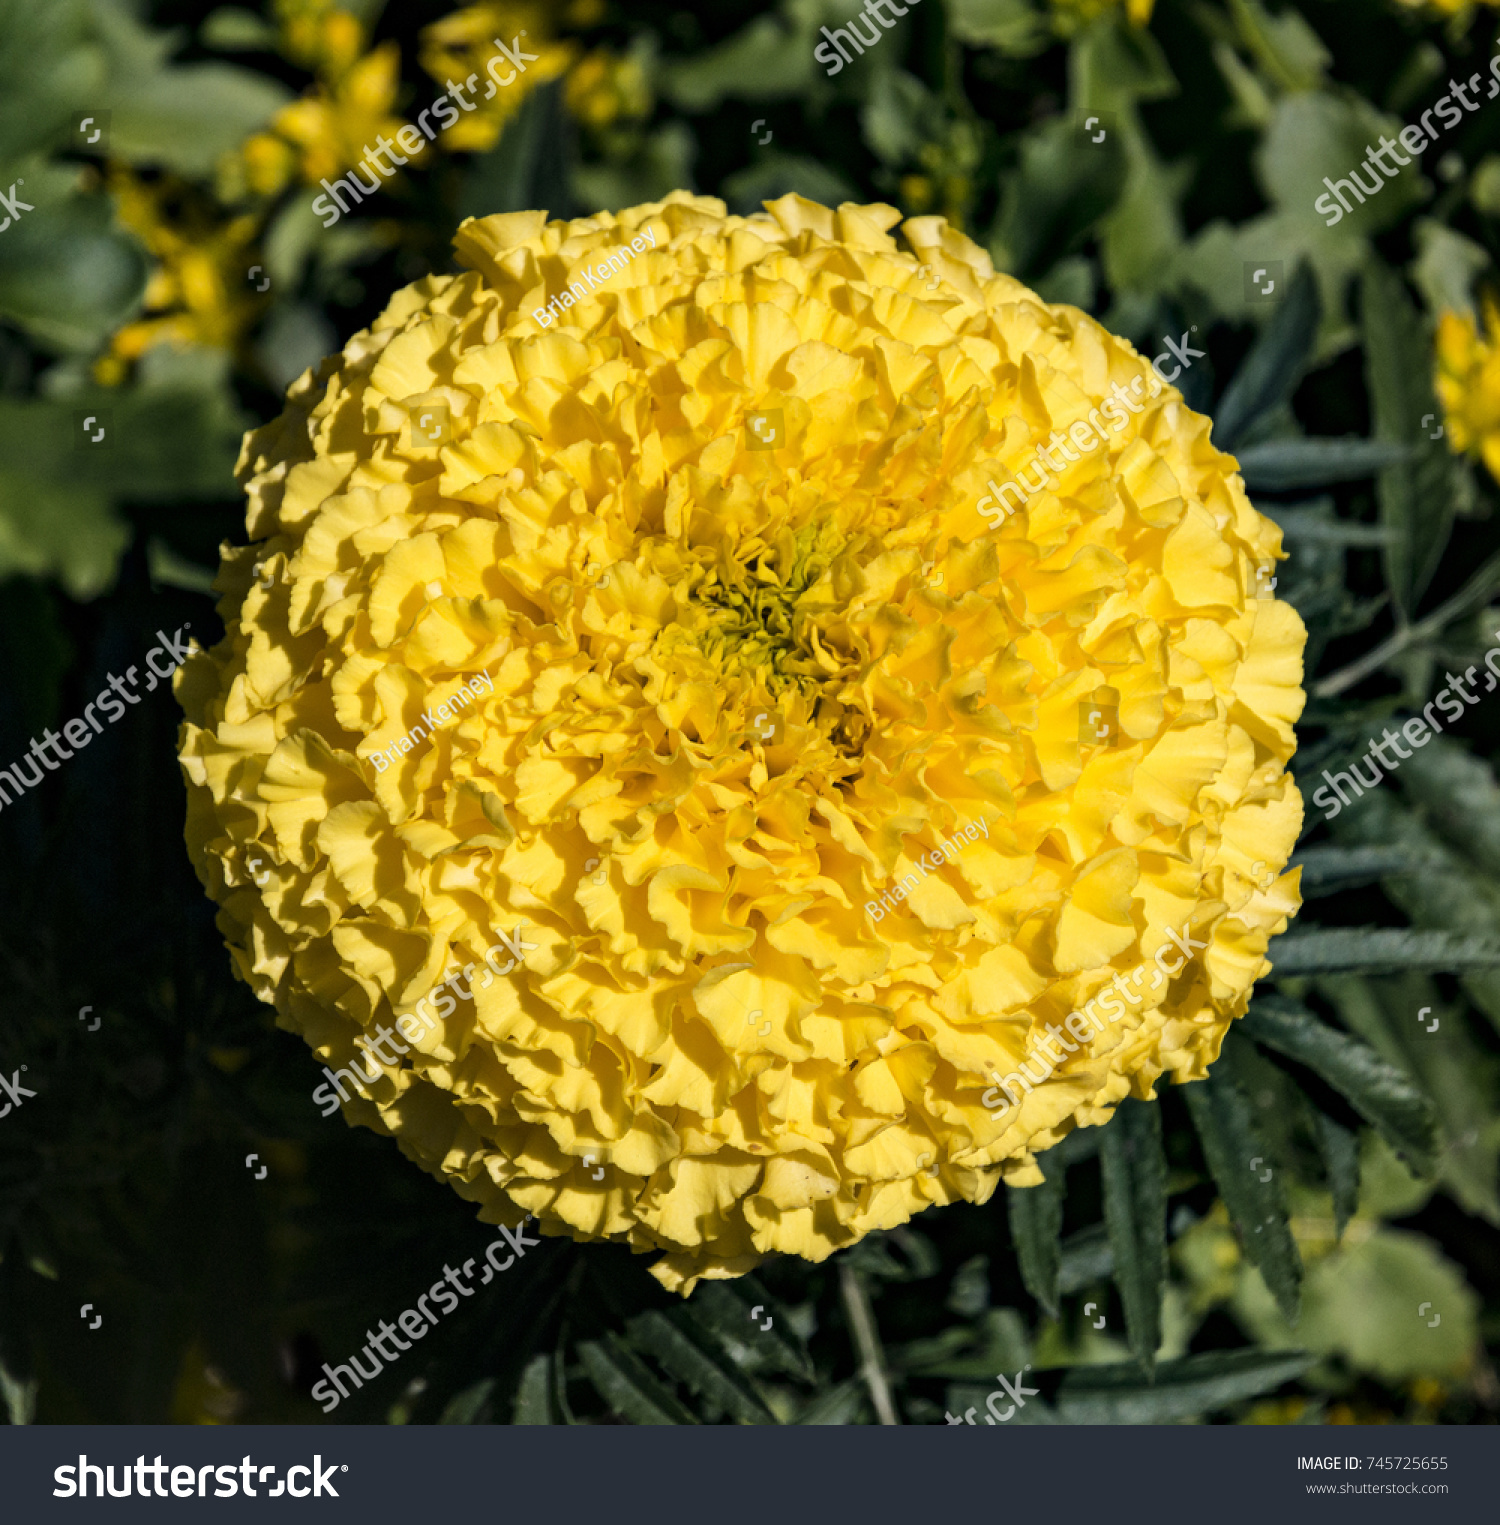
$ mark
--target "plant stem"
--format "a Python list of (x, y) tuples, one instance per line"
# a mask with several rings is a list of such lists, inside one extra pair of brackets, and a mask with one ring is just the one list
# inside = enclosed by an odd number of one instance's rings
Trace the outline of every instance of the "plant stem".
[(1500, 556), (1484, 565), (1462, 589), (1421, 621), (1401, 628), (1363, 657), (1320, 682), (1313, 689), (1314, 697), (1331, 698), (1344, 691), (1409, 647), (1439, 633), (1450, 622), (1475, 607), (1487, 597), (1500, 574)]
[(868, 1295), (857, 1270), (846, 1261), (839, 1268), (842, 1299), (854, 1333), (856, 1345), (862, 1361), (861, 1373), (868, 1388), (880, 1423), (884, 1425), (897, 1425), (901, 1423), (894, 1404), (884, 1366), (877, 1328)]

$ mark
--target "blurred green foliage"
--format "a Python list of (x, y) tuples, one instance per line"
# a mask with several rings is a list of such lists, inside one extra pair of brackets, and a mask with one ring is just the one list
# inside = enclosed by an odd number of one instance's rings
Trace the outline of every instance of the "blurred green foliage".
[[(1472, 311), (1500, 248), (1500, 109), (1485, 106), (1332, 230), (1311, 206), (1323, 185), (1489, 57), (1492, 12), (1448, 18), (1374, 0), (1161, 0), (1145, 27), (1119, 6), (1018, 0), (928, 0), (834, 78), (812, 59), (822, 27), (845, 23), (852, 0), (688, 8), (630, 0), (487, 8), (494, 25), (532, 20), (569, 58), (561, 77), (531, 90), (490, 146), (439, 151), (325, 234), (300, 169), (257, 179), (253, 153), (290, 101), (336, 98), (310, 43), (353, 17), (359, 51), (389, 42), (400, 55), (391, 111), (429, 101), (423, 31), (455, 7), (299, 0), (254, 9), (176, 0), (0, 0), (0, 190), (21, 186), (28, 209), (0, 237), (0, 764), (184, 622), (207, 643), (219, 634), (207, 594), (218, 542), (244, 532), (230, 469), (242, 429), (274, 414), (284, 385), (374, 316), (395, 287), (446, 263), (463, 216), (544, 206), (556, 217), (629, 205), (686, 185), (746, 212), (787, 191), (945, 215), (1046, 298), (1080, 304), (1151, 353), (1182, 332), (1208, 353), (1180, 380), (1287, 539), (1278, 588), (1307, 621), (1309, 690), (1297, 775), (1340, 766), (1500, 639), (1495, 482), (1433, 437), (1432, 330), (1441, 310)], [(1496, 1421), (1500, 1310), (1500, 706), (1483, 705), (1328, 829), (1309, 811), (1302, 918), (1271, 951), (1277, 966), (1207, 1082), (1122, 1109), (1045, 1157), (1046, 1185), (926, 1216), (818, 1267), (783, 1260), (674, 1304), (622, 1249), (549, 1240), (336, 1417), (371, 1422), (872, 1423), (882, 1379), (906, 1423), (985, 1409), (998, 1372), (1026, 1367), (1041, 1392), (1013, 1422)], [(218, 1422), (317, 1419), (311, 1381), (487, 1237), (466, 1206), (373, 1136), (320, 1118), (308, 1099), (316, 1066), (237, 983), (183, 851), (171, 703), (160, 693), (0, 819), (0, 1060), (40, 1093), (0, 1124), (0, 1394), (11, 1419)], [(1246, 273), (1275, 261), (1285, 274), (1279, 301), (1259, 301)], [(84, 444), (82, 418), (108, 419), (109, 450)], [(106, 1314), (98, 1332), (77, 1317), (85, 1300)]]

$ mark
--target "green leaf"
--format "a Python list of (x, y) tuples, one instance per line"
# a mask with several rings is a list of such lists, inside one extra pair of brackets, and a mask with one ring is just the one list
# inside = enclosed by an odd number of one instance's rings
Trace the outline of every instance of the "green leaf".
[(1341, 1238), (1345, 1227), (1357, 1209), (1360, 1180), (1358, 1139), (1356, 1135), (1320, 1112), (1317, 1116), (1317, 1137), (1332, 1198), (1336, 1232)]
[(1409, 1078), (1386, 1062), (1372, 1048), (1322, 1022), (1299, 1003), (1279, 995), (1259, 994), (1236, 1029), (1243, 1035), (1308, 1067), (1348, 1100), (1355, 1110), (1419, 1171), (1430, 1171), (1433, 1164), (1435, 1118), (1431, 1105)]
[(146, 270), (145, 256), (133, 240), (113, 228), (113, 210), (106, 196), (73, 196), (52, 205), (40, 201), (34, 212), (26, 212), (0, 238), (0, 316), (17, 324), (41, 345), (58, 350), (93, 350), (134, 312), (144, 289)]
[[(1339, 1356), (1357, 1372), (1369, 1372), (1392, 1386), (1423, 1376), (1446, 1381), (1468, 1361), (1478, 1335), (1479, 1301), (1459, 1270), (1425, 1237), (1380, 1227), (1358, 1243), (1349, 1243), (1316, 1261), (1309, 1270), (1305, 1310), (1294, 1337), (1307, 1351)], [(1236, 1312), (1263, 1344), (1281, 1345), (1294, 1338), (1261, 1290), (1245, 1283), (1236, 1298)]]
[(1315, 513), (1309, 510), (1264, 504), (1259, 510), (1280, 525), (1285, 539), (1307, 545), (1366, 548), (1383, 546), (1395, 539), (1395, 532), (1383, 526), (1366, 524)]
[(1061, 1294), (1074, 1292), (1112, 1275), (1115, 1265), (1106, 1225), (1099, 1223), (1080, 1230), (1062, 1243), (1058, 1285)]
[[(1277, 207), (1323, 233), (1328, 214), (1316, 210), (1316, 201), (1329, 193), (1323, 178), (1342, 179), (1363, 164), (1367, 144), (1376, 143), (1379, 134), (1395, 135), (1402, 125), (1352, 92), (1347, 96), (1321, 92), (1296, 91), (1280, 98), (1255, 156), (1259, 175), (1269, 199)], [(1419, 166), (1414, 161), (1363, 203), (1345, 192), (1352, 209), (1333, 224), (1344, 238), (1369, 237), (1399, 221), (1420, 199), (1425, 189)]]
[(559, 191), (567, 184), (568, 160), (563, 150), (567, 139), (567, 122), (562, 102), (562, 81), (550, 81), (527, 96), (492, 148), (471, 158), (463, 178), (458, 210), (460, 219), (546, 207), (555, 218), (572, 210), (556, 206)]
[[(1421, 808), (1425, 821), (1456, 849), (1490, 875), (1500, 881), (1500, 788), (1490, 765), (1456, 741), (1444, 736), (1433, 736), (1427, 746), (1414, 750), (1413, 756), (1403, 764), (1400, 779), (1403, 791)], [(1481, 696), (1492, 689), (1477, 690)]]
[(1037, 1159), (1044, 1176), (1043, 1184), (1032, 1187), (1007, 1187), (1007, 1205), (1011, 1237), (1016, 1249), (1023, 1284), (1049, 1318), (1058, 1319), (1060, 1309), (1058, 1281), (1061, 1262), (1060, 1234), (1062, 1225), (1065, 1171), (1045, 1152)]
[(1183, 1094), (1220, 1196), (1239, 1230), (1244, 1251), (1260, 1271), (1286, 1317), (1296, 1322), (1302, 1265), (1290, 1228), (1282, 1165), (1255, 1122), (1249, 1100), (1236, 1081), (1232, 1040), (1226, 1039), (1225, 1049), (1207, 1080), (1184, 1086)]
[(718, 106), (725, 98), (766, 99), (801, 94), (823, 76), (825, 67), (813, 58), (814, 49), (819, 43), (818, 22), (809, 6), (789, 6), (787, 20), (763, 14), (727, 40), (707, 50), (663, 66), (660, 79), (663, 94), (685, 112), (703, 112)]
[(1105, 1217), (1114, 1263), (1114, 1277), (1125, 1309), (1129, 1346), (1137, 1359), (1149, 1372), (1161, 1339), (1161, 1299), (1165, 1279), (1166, 1241), (1165, 1161), (1162, 1154), (1160, 1112), (1157, 1104), (1128, 1099), (1122, 1102), (1102, 1134), (1100, 1155), (1104, 1189)]
[(588, 1376), (616, 1416), (629, 1423), (643, 1425), (687, 1425), (699, 1422), (621, 1341), (618, 1336), (608, 1333), (602, 1340), (580, 1342), (577, 1352)]
[(454, 1395), (444, 1408), (439, 1420), (440, 1424), (471, 1425), (481, 1422), (480, 1417), (496, 1385), (495, 1378), (485, 1378)]
[[(738, 1364), (748, 1369), (764, 1366), (810, 1382), (815, 1372), (805, 1344), (795, 1330), (791, 1313), (767, 1292), (757, 1278), (748, 1275), (729, 1282), (707, 1282), (698, 1287), (692, 1298), (692, 1312), (695, 1318), (714, 1333)], [(771, 1319), (771, 1329), (762, 1328), (767, 1316)], [(757, 1305), (760, 1313), (751, 1317)]]
[(1313, 1363), (1313, 1357), (1298, 1353), (1269, 1355), (1254, 1349), (1192, 1355), (1157, 1365), (1151, 1384), (1142, 1383), (1139, 1370), (1132, 1364), (1076, 1368), (1065, 1376), (1056, 1398), (1057, 1413), (1065, 1422), (1075, 1424), (1162, 1424), (1191, 1419), (1268, 1392), (1301, 1376)]
[[(1349, 850), (1372, 852), (1395, 850), (1426, 858), (1407, 874), (1385, 878), (1382, 885), (1386, 895), (1420, 927), (1483, 935), (1500, 925), (1500, 885), (1428, 828), (1434, 810), (1448, 810), (1455, 796), (1445, 791), (1419, 819), (1387, 790), (1376, 790), (1336, 817), (1333, 830), (1341, 839), (1390, 845), (1387, 849), (1364, 846)], [(1429, 741), (1427, 750), (1439, 752), (1431, 774), (1403, 773), (1408, 795), (1424, 800), (1436, 779), (1447, 779), (1458, 789), (1460, 777), (1471, 780), (1477, 793), (1468, 803), (1484, 808), (1487, 781), (1492, 784), (1487, 767), (1476, 759), (1477, 773), (1455, 760), (1468, 757), (1457, 745), (1440, 736)], [(1500, 971), (1479, 970), (1462, 975), (1463, 990), (1500, 1030)], [(1483, 843), (1482, 816), (1470, 815), (1471, 836)]]
[(1432, 1105), (1445, 1146), (1429, 1167), (1466, 1210), (1493, 1223), (1500, 1221), (1497, 1154), (1500, 1132), (1494, 1125), (1496, 1090), (1495, 1062), (1476, 1046), (1458, 1010), (1444, 1002), (1432, 980), (1420, 974), (1407, 973), (1378, 981), (1348, 977), (1321, 982), (1345, 1021), (1420, 1087)]
[(97, 596), (113, 583), (119, 559), (131, 538), (130, 527), (113, 512), (107, 495), (99, 490), (50, 484), (35, 477), (0, 470), (0, 579), (17, 573), (56, 578), (73, 598), (83, 601)]
[(1481, 937), (1441, 931), (1368, 928), (1298, 929), (1277, 939), (1273, 945), (1276, 978), (1345, 972), (1386, 973), (1409, 969), (1456, 973), (1468, 970), (1500, 967), (1500, 937)]
[(1331, 55), (1314, 30), (1295, 9), (1289, 9), (1279, 16), (1273, 16), (1255, 0), (1230, 0), (1228, 8), (1240, 38), (1272, 82), (1284, 90), (1311, 90), (1321, 86)]
[(86, 38), (87, 9), (79, 0), (51, 0), (43, 5), (31, 0), (0, 0), (0, 108), (0, 164), (15, 165), (28, 155), (49, 147), (66, 127), (75, 101), (85, 101), (97, 89), (102, 75), (102, 59)]
[(1410, 445), (1410, 456), (1381, 470), (1376, 488), (1381, 521), (1399, 537), (1385, 549), (1386, 580), (1399, 609), (1409, 616), (1434, 574), (1451, 530), (1454, 503), (1449, 451), (1443, 438), (1431, 439), (1430, 424), (1443, 415), (1432, 386), (1431, 340), (1422, 319), (1399, 277), (1372, 255), (1363, 277), (1362, 306), (1367, 376), (1375, 438)]
[(1416, 848), (1376, 845), (1355, 847), (1320, 845), (1299, 851), (1288, 864), (1289, 869), (1302, 868), (1301, 889), (1304, 900), (1371, 883), (1384, 878), (1411, 874), (1438, 867), (1442, 861), (1441, 856)]
[(34, 1423), (38, 1382), (35, 1378), (23, 1382), (13, 1376), (0, 1360), (0, 1398), (4, 1403), (9, 1423), (13, 1425), (26, 1425)]
[(556, 1359), (552, 1353), (543, 1352), (535, 1355), (527, 1362), (518, 1385), (512, 1420), (514, 1425), (552, 1425), (566, 1422), (554, 1398)]
[(1063, 118), (1040, 125), (1022, 139), (1018, 166), (1002, 181), (1000, 210), (988, 241), (996, 266), (1018, 275), (1046, 270), (1081, 243), (1120, 196), (1125, 162), (1116, 133), (1097, 146), (1084, 142), (1076, 125)]
[(1245, 447), (1236, 456), (1247, 487), (1252, 490), (1284, 491), (1366, 479), (1407, 456), (1407, 446), (1350, 436), (1279, 440)]
[(1219, 449), (1232, 452), (1235, 445), (1258, 420), (1289, 398), (1308, 359), (1320, 319), (1320, 302), (1311, 267), (1305, 260), (1298, 262), (1283, 301), (1260, 333), (1214, 411), (1214, 440)]
[(1027, 57), (1041, 51), (1051, 41), (1050, 30), (1045, 14), (1030, 0), (947, 0), (948, 25), (951, 34), (964, 44), (991, 46), (1012, 57)]
[(867, 1413), (867, 1397), (862, 1379), (854, 1376), (815, 1398), (801, 1413), (795, 1422), (800, 1425), (845, 1425), (857, 1422)]
[(107, 55), (109, 77), (98, 96), (98, 104), (111, 111), (109, 151), (112, 157), (137, 165), (159, 166), (190, 176), (210, 176), (220, 156), (234, 150), (293, 98), (286, 86), (258, 71), (222, 63), (203, 63), (174, 67), (165, 62), (181, 35), (146, 29), (124, 6), (98, 5), (92, 9), (96, 30)]
[(734, 214), (748, 216), (760, 211), (764, 202), (775, 200), (788, 193), (794, 193), (825, 206), (835, 207), (846, 201), (859, 200), (859, 192), (851, 183), (816, 159), (796, 154), (772, 152), (750, 166), (726, 177), (720, 191)]
[(1121, 17), (1107, 14), (1075, 35), (1069, 54), (1070, 102), (1074, 110), (1082, 108), (1118, 113), (1130, 109), (1136, 102), (1158, 100), (1177, 94), (1180, 89), (1162, 48), (1149, 30), (1129, 24)]
[(681, 1316), (676, 1319), (653, 1309), (631, 1321), (629, 1329), (632, 1342), (649, 1353), (670, 1374), (744, 1424), (773, 1424), (777, 1421), (757, 1395), (738, 1373), (724, 1364), (729, 1357), (702, 1327)]
[(278, 39), (277, 28), (253, 12), (236, 6), (223, 6), (216, 9), (205, 18), (199, 30), (199, 40), (204, 47), (220, 51), (276, 51)]

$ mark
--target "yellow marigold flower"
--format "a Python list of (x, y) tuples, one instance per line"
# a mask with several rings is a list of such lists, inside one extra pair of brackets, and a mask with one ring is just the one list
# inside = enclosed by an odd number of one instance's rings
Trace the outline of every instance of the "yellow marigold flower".
[(1448, 444), (1453, 451), (1481, 456), (1491, 474), (1500, 480), (1500, 312), (1492, 302), (1484, 302), (1485, 336), (1481, 337), (1472, 314), (1444, 311), (1437, 327), (1435, 390), (1445, 412)]
[(1054, 24), (1066, 35), (1070, 35), (1106, 13), (1123, 7), (1130, 22), (1137, 27), (1149, 26), (1155, 0), (1051, 0)]
[(363, 23), (335, 0), (276, 0), (275, 13), (280, 29), (280, 49), (286, 58), (318, 73), (325, 80), (338, 80), (364, 52), (367, 36)]
[(596, 130), (605, 129), (621, 118), (643, 118), (652, 111), (652, 98), (645, 72), (637, 58), (615, 56), (601, 50), (587, 55), (574, 66), (568, 75), (565, 87), (565, 103), (573, 117)]
[(112, 338), (110, 364), (99, 368), (99, 380), (120, 379), (120, 363), (133, 361), (156, 342), (169, 342), (233, 349), (264, 306), (247, 280), (251, 249), (259, 232), (256, 218), (246, 214), (225, 220), (188, 185), (170, 176), (147, 182), (122, 165), (111, 165), (107, 182), (121, 223), (135, 233), (155, 259), (142, 304), (147, 316), (123, 327)]
[[(494, 0), (457, 11), (422, 29), (420, 60), (423, 68), (441, 86), (452, 80), (463, 86), (471, 75), (477, 81), (477, 107), (443, 132), (444, 147), (458, 151), (484, 151), (494, 146), (503, 128), (533, 89), (565, 73), (579, 52), (575, 43), (555, 40), (550, 7), (541, 0)], [(510, 48), (517, 37), (526, 53), (537, 55), (521, 72), (507, 64), (494, 39)], [(516, 75), (509, 83), (496, 88), (495, 75)], [(499, 59), (495, 73), (486, 73), (490, 62)]]
[[(179, 672), (190, 848), (242, 977), (336, 1070), (396, 1028), (344, 1109), (504, 1224), (535, 1213), (545, 1232), (628, 1241), (670, 1287), (741, 1273), (772, 1251), (818, 1259), (926, 1208), (1040, 1180), (1035, 1155), (1158, 1080), (1203, 1077), (1300, 897), (1285, 865), (1303, 814), (1289, 774), (1305, 632), (1292, 607), (1252, 591), (1281, 546), (1199, 416), (1127, 345), (1077, 309), (1045, 304), (938, 217), (907, 220), (887, 205), (821, 207), (790, 194), (749, 219), (681, 191), (661, 202), (565, 223), (536, 211), (467, 221), (455, 241), (465, 274), (431, 276), (399, 292), (375, 324), (291, 388), (285, 414), (245, 439), (249, 547), (223, 550), (224, 641)], [(1076, 444), (1007, 518), (978, 506), (1008, 492), (1050, 438)], [(1136, 991), (1096, 1033), (1076, 1011), (1110, 981)], [(994, 1086), (1029, 1055), (1038, 1068), (1003, 1110)], [(1112, 741), (1079, 726), (1112, 690)], [(1072, 1015), (1070, 1049), (1038, 1059)]]
[(390, 41), (379, 46), (347, 70), (333, 86), (317, 86), (312, 93), (282, 108), (272, 120), (272, 130), (299, 149), (302, 181), (311, 185), (340, 176), (344, 171), (359, 165), (382, 134), (390, 139), (407, 123), (391, 112), (399, 87), (399, 48)]

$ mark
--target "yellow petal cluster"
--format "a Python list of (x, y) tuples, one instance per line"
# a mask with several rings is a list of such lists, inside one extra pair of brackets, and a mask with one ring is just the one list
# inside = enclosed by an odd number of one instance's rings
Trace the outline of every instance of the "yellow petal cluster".
[[(292, 387), (284, 415), (245, 439), (249, 546), (223, 550), (224, 640), (178, 673), (190, 847), (241, 975), (334, 1068), (399, 1018), (412, 1047), (344, 1108), (504, 1224), (535, 1213), (545, 1232), (628, 1241), (669, 1287), (742, 1273), (771, 1251), (818, 1259), (928, 1207), (1040, 1180), (1035, 1155), (1158, 1080), (1203, 1077), (1298, 901), (1296, 873), (1277, 878), (1298, 835), (1302, 802), (1289, 774), (1305, 632), (1293, 609), (1255, 590), (1281, 545), (1208, 428), (1132, 349), (1075, 308), (1045, 304), (938, 217), (908, 219), (884, 204), (827, 209), (790, 195), (750, 218), (725, 216), (722, 202), (676, 192), (664, 201), (566, 223), (528, 212), (467, 221), (456, 238), (462, 274), (429, 277), (397, 293), (379, 320)], [(1167, 947), (1174, 931), (1200, 946), (1008, 1109), (991, 1088), (1088, 997)], [(1142, 402), (995, 527), (978, 509), (991, 481), (1008, 485), (1056, 430), (1070, 438), (1115, 386)], [(1112, 743), (1080, 738), (1080, 711), (1104, 688), (1119, 719)], [(504, 938), (530, 944), (511, 968)]]
[(1472, 314), (1446, 311), (1442, 314), (1437, 328), (1435, 390), (1444, 409), (1450, 448), (1457, 452), (1480, 456), (1492, 475), (1500, 481), (1500, 310), (1487, 301), (1484, 312), (1485, 330), (1482, 335)]

